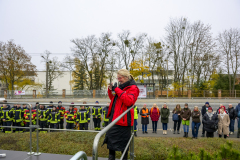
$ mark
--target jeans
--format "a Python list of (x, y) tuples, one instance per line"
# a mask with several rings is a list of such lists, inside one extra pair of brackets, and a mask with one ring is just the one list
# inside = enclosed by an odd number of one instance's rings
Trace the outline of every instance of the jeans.
[(230, 132), (234, 132), (234, 129), (235, 119), (231, 119), (230, 122), (229, 128)]
[(168, 126), (168, 124), (166, 123), (162, 123), (162, 126), (163, 130), (167, 130)]
[(143, 132), (147, 132), (147, 125), (143, 125), (142, 123), (142, 130)]
[[(198, 133), (199, 127), (201, 123), (198, 123), (192, 122), (192, 133), (193, 137), (198, 137)], [(195, 129), (196, 126), (196, 131)]]
[(138, 122), (137, 124), (137, 119), (134, 119), (134, 132), (138, 131), (137, 130), (137, 126)]
[(157, 129), (157, 122), (159, 121), (152, 121), (152, 125), (153, 131), (156, 131)]
[(187, 132), (188, 134), (189, 130), (189, 125), (183, 125), (184, 132)]
[(176, 128), (178, 132), (180, 129), (181, 122), (182, 120), (181, 121), (180, 117), (178, 121), (174, 121), (174, 131), (176, 131)]

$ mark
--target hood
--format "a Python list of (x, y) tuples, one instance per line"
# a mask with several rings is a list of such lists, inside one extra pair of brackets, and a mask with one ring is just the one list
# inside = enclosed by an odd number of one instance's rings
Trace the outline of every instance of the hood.
[[(162, 109), (163, 107), (165, 105), (162, 105)], [(168, 110), (168, 105), (167, 108)]]

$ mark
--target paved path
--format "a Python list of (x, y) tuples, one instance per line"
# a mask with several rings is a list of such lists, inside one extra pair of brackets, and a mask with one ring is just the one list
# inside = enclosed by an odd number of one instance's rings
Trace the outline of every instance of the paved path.
[[(0, 154), (2, 153), (6, 153), (6, 157), (4, 158), (0, 158), (2, 160), (68, 160), (74, 156), (72, 155), (67, 155), (53, 154), (43, 153), (39, 156), (30, 155), (30, 156), (26, 154), (29, 152), (16, 151), (4, 150), (0, 150)], [(98, 158), (98, 160), (106, 160), (109, 158)], [(91, 158), (93, 157), (88, 157), (89, 160), (93, 159)]]

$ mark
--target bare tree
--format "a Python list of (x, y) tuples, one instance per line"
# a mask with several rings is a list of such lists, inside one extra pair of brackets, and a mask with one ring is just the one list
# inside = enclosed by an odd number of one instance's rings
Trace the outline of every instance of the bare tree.
[[(239, 61), (240, 51), (240, 30), (236, 28), (236, 29), (231, 28), (230, 30), (225, 30), (217, 36), (218, 48), (219, 53), (221, 53), (221, 55), (225, 57), (224, 60), (224, 64), (226, 65), (228, 77), (229, 77), (229, 90), (230, 95), (234, 92), (235, 88), (235, 85), (236, 75), (240, 65)], [(231, 73), (233, 74), (234, 82), (235, 83), (231, 84)], [(232, 93), (231, 91), (232, 89)]]
[(46, 70), (48, 75), (48, 82), (45, 83), (48, 83), (48, 91), (53, 91), (54, 89), (53, 85), (53, 81), (60, 77), (62, 77), (64, 73), (63, 73), (62, 69), (63, 70), (60, 60), (59, 62), (57, 57), (50, 58), (51, 52), (50, 52), (46, 50), (44, 54), (42, 55), (43, 61), (44, 62), (48, 64), (48, 69), (49, 67), (48, 72), (46, 68)]

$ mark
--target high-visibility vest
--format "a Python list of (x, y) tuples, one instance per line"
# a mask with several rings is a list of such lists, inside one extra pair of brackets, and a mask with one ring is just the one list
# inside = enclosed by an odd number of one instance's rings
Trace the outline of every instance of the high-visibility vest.
[(89, 116), (88, 118), (89, 115), (87, 110), (85, 109), (83, 110), (79, 110), (77, 118), (77, 122), (82, 123), (86, 123), (90, 121)]
[[(145, 111), (145, 109), (142, 109), (142, 114), (149, 113), (149, 111), (147, 107)], [(145, 116), (141, 116), (144, 118), (148, 117), (149, 115)]]
[(98, 118), (101, 118), (102, 111), (102, 107), (98, 107), (94, 106), (92, 109), (92, 114), (94, 117), (94, 119), (96, 115)]
[(134, 119), (138, 119), (138, 115), (139, 111), (137, 106), (135, 106), (134, 109)]
[[(24, 114), (25, 120), (25, 122), (30, 122), (30, 111), (28, 110), (26, 110)], [(36, 123), (35, 119), (36, 115), (36, 110), (32, 110), (32, 118), (31, 116), (32, 120), (32, 123), (35, 124)], [(28, 119), (27, 120), (27, 118), (28, 118)]]
[(15, 110), (13, 112), (13, 121), (18, 123), (23, 121), (24, 113), (23, 109), (21, 108), (15, 108)]
[(48, 122), (51, 123), (59, 123), (60, 121), (60, 113), (58, 112), (54, 112), (52, 111), (49, 115)]
[(39, 117), (41, 116), (43, 117), (38, 119), (41, 121), (47, 121), (48, 119), (49, 114), (49, 110), (44, 108), (43, 110), (39, 109), (38, 111), (38, 115)]
[(61, 106), (59, 106), (58, 105), (57, 110), (60, 114), (60, 119), (63, 119), (65, 114), (65, 108)]
[(106, 118), (106, 115), (107, 117), (109, 107), (105, 107), (103, 110), (104, 120), (105, 122), (109, 122), (109, 118)]
[[(67, 124), (68, 123), (74, 123), (76, 119), (77, 115), (75, 111), (76, 110), (69, 111), (71, 110), (69, 110), (65, 112), (65, 116)], [(72, 118), (72, 120), (69, 119)]]
[(10, 108), (9, 107), (7, 108), (2, 108), (1, 119), (5, 119), (7, 121), (12, 121), (12, 117), (11, 119), (12, 115), (12, 113)]

